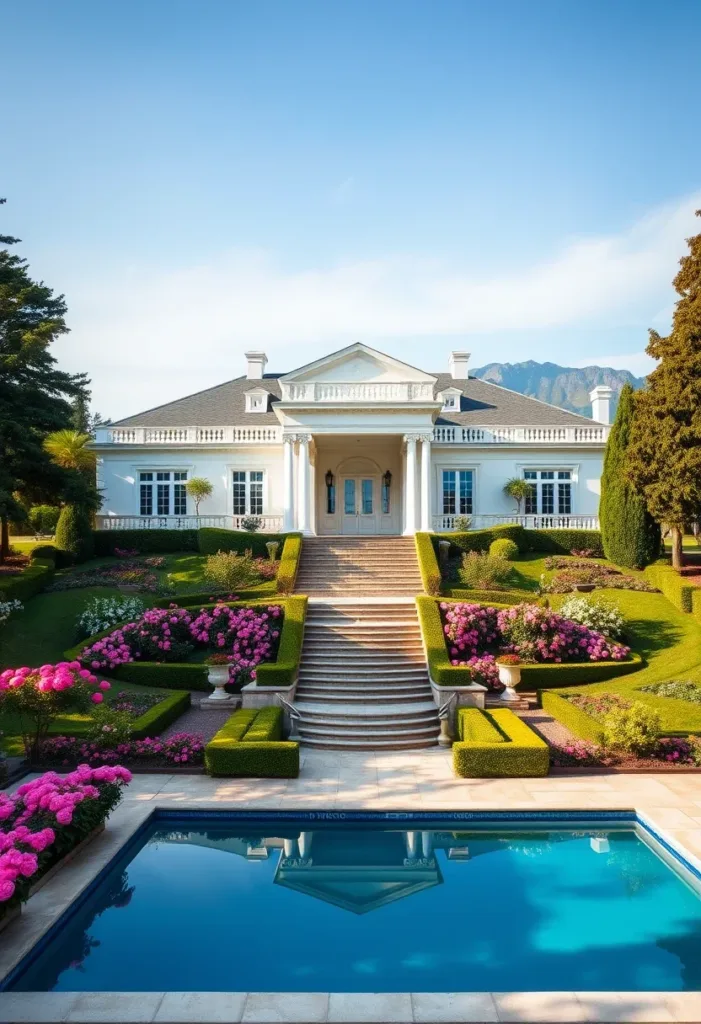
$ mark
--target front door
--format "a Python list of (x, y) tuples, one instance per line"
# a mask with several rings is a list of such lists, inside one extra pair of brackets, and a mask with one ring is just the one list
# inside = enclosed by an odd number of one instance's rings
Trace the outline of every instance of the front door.
[(343, 534), (366, 535), (377, 534), (376, 483), (373, 478), (365, 477), (345, 477), (343, 481), (343, 506), (342, 529)]

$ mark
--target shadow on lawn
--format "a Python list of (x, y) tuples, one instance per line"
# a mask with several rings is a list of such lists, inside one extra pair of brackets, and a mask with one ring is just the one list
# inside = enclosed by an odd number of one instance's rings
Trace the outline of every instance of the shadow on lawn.
[(636, 652), (646, 657), (654, 654), (659, 651), (673, 647), (682, 640), (684, 633), (682, 629), (669, 621), (652, 619), (630, 619), (626, 625), (626, 633), (633, 648)]

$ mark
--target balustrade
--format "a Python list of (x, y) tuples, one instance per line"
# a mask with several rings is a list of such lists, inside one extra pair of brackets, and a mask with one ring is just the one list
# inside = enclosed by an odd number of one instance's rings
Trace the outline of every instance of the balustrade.
[(438, 443), (449, 444), (460, 443), (485, 444), (603, 444), (607, 440), (610, 428), (606, 425), (596, 425), (580, 427), (561, 426), (547, 427), (507, 426), (473, 427), (440, 425), (435, 427), (433, 440)]
[[(474, 514), (469, 517), (471, 530), (486, 529), (499, 525), (520, 525), (528, 529), (575, 529), (598, 530), (600, 527), (598, 515), (562, 515)], [(434, 515), (432, 518), (434, 530), (438, 532), (450, 531), (455, 529), (455, 523), (456, 515)]]
[[(96, 520), (98, 529), (110, 530), (141, 529), (149, 530), (156, 529), (194, 529), (210, 527), (233, 530), (243, 530), (242, 521), (246, 516), (217, 515), (152, 516), (97, 515)], [(282, 517), (278, 515), (264, 515), (255, 517), (261, 520), (260, 532), (271, 533), (280, 532), (282, 525)]]

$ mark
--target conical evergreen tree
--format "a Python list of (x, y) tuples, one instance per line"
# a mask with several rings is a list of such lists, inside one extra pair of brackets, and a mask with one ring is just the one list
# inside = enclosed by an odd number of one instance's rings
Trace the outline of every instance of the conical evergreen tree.
[(648, 379), (648, 387), (635, 395), (634, 413), (625, 468), (627, 477), (644, 496), (649, 511), (657, 521), (671, 528), (673, 540), (673, 565), (682, 566), (682, 539), (684, 528), (701, 517), (701, 233), (687, 239), (689, 253), (680, 260), (680, 270), (674, 280), (674, 287), (681, 297), (676, 304), (671, 333), (665, 338), (651, 330), (647, 353), (660, 362)]
[(642, 568), (657, 557), (660, 549), (661, 533), (659, 526), (648, 513), (643, 496), (635, 491), (624, 474), (634, 412), (634, 388), (627, 383), (621, 391), (617, 413), (607, 444), (601, 482), (601, 499), (599, 509), (603, 547), (606, 557), (615, 564), (638, 569)]

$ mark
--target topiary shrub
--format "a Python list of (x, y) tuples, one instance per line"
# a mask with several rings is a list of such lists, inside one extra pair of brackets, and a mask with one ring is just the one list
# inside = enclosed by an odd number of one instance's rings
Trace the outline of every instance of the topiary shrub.
[(489, 548), (489, 556), (498, 557), (511, 561), (517, 559), (519, 555), (519, 550), (517, 544), (509, 538), (501, 538), (492, 542)]
[(601, 484), (601, 497), (599, 509), (603, 547), (606, 557), (615, 564), (640, 569), (659, 556), (661, 540), (660, 527), (648, 513), (643, 496), (635, 492), (625, 474), (630, 436), (634, 413), (634, 390), (630, 384), (626, 384), (621, 391), (617, 413), (606, 447)]
[(94, 556), (94, 542), (92, 526), (89, 513), (78, 505), (72, 504), (67, 504), (61, 510), (56, 528), (55, 545), (58, 550), (73, 558), (77, 562), (82, 562)]

